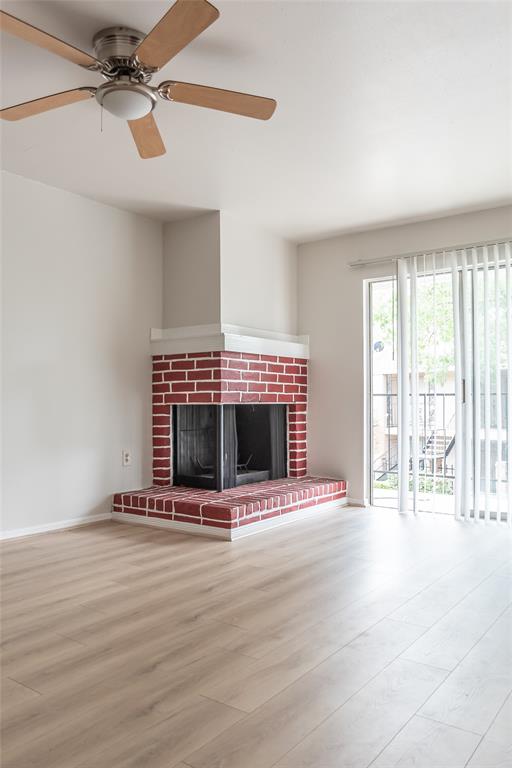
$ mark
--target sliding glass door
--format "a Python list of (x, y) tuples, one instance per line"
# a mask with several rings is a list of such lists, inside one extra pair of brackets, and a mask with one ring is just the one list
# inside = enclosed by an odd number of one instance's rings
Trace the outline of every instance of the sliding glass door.
[(371, 500), (374, 505), (395, 507), (403, 511), (426, 511), (454, 514), (458, 517), (512, 522), (512, 383), (510, 369), (512, 365), (512, 250), (509, 242), (398, 260), (397, 277), (370, 283), (370, 392)]
[[(455, 472), (455, 434), (454, 339), (451, 276), (447, 273), (434, 275), (424, 271), (418, 275), (417, 286), (417, 368), (418, 406), (416, 434), (409, 437), (415, 441), (418, 458), (418, 503), (421, 510), (453, 514), (453, 499)], [(370, 283), (370, 386), (371, 503), (377, 506), (397, 508), (398, 504), (398, 314), (396, 277)], [(410, 473), (410, 493), (413, 489), (413, 468), (411, 464)]]

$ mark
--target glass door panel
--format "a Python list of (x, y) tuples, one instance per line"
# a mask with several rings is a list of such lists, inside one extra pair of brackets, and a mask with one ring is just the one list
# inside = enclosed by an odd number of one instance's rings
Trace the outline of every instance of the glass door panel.
[[(454, 341), (452, 282), (451, 274), (446, 272), (420, 274), (417, 283), (417, 307), (418, 411), (415, 415), (418, 425), (419, 487), (418, 508), (423, 511), (433, 511), (453, 514), (455, 439)], [(370, 283), (370, 386), (371, 504), (396, 508), (398, 504), (398, 458), (397, 317), (396, 280), (391, 278)], [(410, 471), (410, 492), (412, 498), (412, 465)]]
[(396, 282), (392, 279), (372, 282), (370, 286), (370, 397), (371, 431), (370, 439), (371, 451), (371, 503), (377, 506), (396, 508), (398, 501), (398, 487), (397, 464), (398, 460), (397, 425), (397, 363)]

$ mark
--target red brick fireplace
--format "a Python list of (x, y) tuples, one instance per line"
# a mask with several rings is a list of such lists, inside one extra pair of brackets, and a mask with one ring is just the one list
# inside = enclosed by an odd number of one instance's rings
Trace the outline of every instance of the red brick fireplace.
[(307, 359), (236, 352), (206, 352), (163, 355), (155, 355), (153, 360), (153, 481), (155, 485), (172, 485), (172, 406), (176, 404), (190, 404), (272, 403), (288, 405), (288, 477), (297, 478), (306, 476), (307, 467)]
[[(273, 524), (331, 507), (338, 507), (346, 502), (346, 482), (339, 480), (307, 476), (307, 424), (308, 362), (306, 358), (288, 355), (235, 351), (173, 352), (168, 354), (154, 354), (152, 358), (153, 485), (149, 488), (115, 494), (113, 502), (113, 519), (156, 525), (231, 539)], [(286, 477), (232, 487), (221, 491), (173, 484), (173, 407), (187, 405), (225, 405), (274, 404), (286, 406)], [(191, 341), (179, 339), (170, 343), (189, 345)], [(254, 346), (254, 340), (245, 338), (244, 342)], [(265, 349), (269, 342), (259, 339)], [(241, 344), (239, 336), (234, 343)]]

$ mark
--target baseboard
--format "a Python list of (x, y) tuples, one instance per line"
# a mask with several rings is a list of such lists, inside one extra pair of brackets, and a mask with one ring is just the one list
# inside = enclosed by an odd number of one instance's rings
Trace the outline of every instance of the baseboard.
[(279, 517), (270, 518), (267, 520), (259, 521), (234, 529), (227, 529), (205, 526), (158, 518), (147, 517), (126, 513), (112, 512), (113, 521), (163, 528), (183, 533), (208, 537), (229, 541), (235, 540), (280, 526), (315, 516), (320, 513), (331, 511), (337, 508), (347, 506), (347, 499), (339, 499), (309, 507), (295, 512), (291, 512)]
[(351, 506), (361, 507), (365, 508), (370, 506), (368, 499), (359, 499), (351, 497), (347, 498), (347, 503)]
[(198, 535), (225, 540), (235, 540), (276, 527), (308, 518), (320, 512), (330, 511), (338, 507), (351, 506), (368, 506), (361, 500), (347, 498), (313, 506), (278, 517), (256, 522), (240, 528), (231, 530), (174, 521), (169, 521), (156, 518), (148, 518), (126, 513), (104, 513), (59, 521), (42, 525), (5, 531), (0, 531), (0, 540), (6, 540), (13, 539), (86, 525), (106, 520), (164, 528), (187, 534)]
[(145, 526), (156, 527), (183, 533), (231, 541), (231, 533), (229, 529), (217, 528), (210, 526), (204, 526), (183, 522), (143, 516), (121, 512), (112, 512), (112, 520), (119, 522)]
[(6, 540), (50, 532), (58, 530), (81, 526), (112, 519), (112, 514), (109, 512), (88, 516), (84, 516), (42, 525), (18, 529), (9, 530), (0, 532), (0, 540)]
[(238, 528), (231, 530), (231, 540), (237, 540), (241, 538), (262, 532), (278, 527), (314, 517), (320, 513), (328, 512), (348, 505), (347, 499), (344, 498), (333, 501), (327, 502), (309, 507), (299, 511), (293, 512), (277, 517), (271, 518)]

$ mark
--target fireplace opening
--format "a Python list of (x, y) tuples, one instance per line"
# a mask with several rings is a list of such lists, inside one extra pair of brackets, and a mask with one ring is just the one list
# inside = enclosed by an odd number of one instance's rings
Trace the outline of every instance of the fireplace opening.
[(195, 405), (174, 405), (173, 411), (174, 469), (174, 484), (220, 490), (250, 483), (287, 477), (287, 448), (286, 441), (287, 421), (286, 406), (277, 404), (253, 404)]

